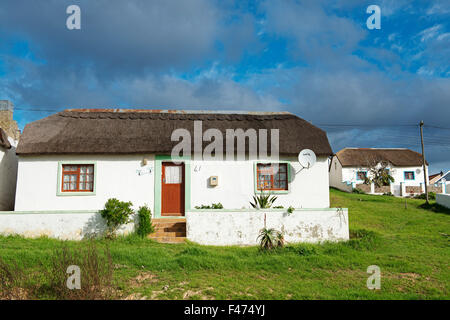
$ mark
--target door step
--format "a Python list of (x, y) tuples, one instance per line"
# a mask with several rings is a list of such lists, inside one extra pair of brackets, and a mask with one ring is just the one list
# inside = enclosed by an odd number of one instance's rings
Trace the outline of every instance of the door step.
[(155, 228), (155, 232), (147, 237), (161, 243), (180, 243), (185, 242), (186, 238), (186, 218), (163, 218), (161, 219), (153, 219), (152, 222)]

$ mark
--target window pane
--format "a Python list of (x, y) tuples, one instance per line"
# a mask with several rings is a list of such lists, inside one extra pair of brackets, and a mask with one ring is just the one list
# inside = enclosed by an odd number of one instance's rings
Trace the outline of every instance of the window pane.
[(181, 166), (166, 166), (165, 169), (165, 183), (168, 184), (178, 184), (182, 183), (182, 175)]

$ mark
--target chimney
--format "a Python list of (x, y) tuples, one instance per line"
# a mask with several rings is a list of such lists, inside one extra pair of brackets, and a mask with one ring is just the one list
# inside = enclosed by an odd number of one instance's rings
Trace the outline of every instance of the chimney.
[(9, 136), (15, 140), (19, 140), (20, 135), (20, 131), (19, 131), (17, 122), (13, 120), (14, 105), (11, 101), (7, 100), (0, 100), (0, 128), (2, 128), (8, 135)]

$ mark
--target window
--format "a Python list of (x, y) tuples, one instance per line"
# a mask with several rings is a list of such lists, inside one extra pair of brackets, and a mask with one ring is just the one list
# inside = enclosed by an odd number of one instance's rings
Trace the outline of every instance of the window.
[(365, 171), (358, 171), (357, 174), (357, 179), (360, 180), (364, 180), (362, 181), (366, 180), (367, 176), (367, 172)]
[(288, 190), (288, 170), (287, 163), (282, 163), (278, 164), (257, 164), (257, 190)]
[(79, 165), (69, 164), (67, 165), (62, 165), (62, 181), (61, 192), (94, 192), (94, 165)]
[(415, 179), (415, 175), (414, 171), (405, 171), (404, 174), (404, 179), (407, 180), (413, 180)]

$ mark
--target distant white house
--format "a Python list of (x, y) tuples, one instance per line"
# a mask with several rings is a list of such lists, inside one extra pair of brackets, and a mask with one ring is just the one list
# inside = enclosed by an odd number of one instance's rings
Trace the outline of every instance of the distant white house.
[(16, 149), (17, 141), (7, 135), (5, 131), (0, 127), (0, 211), (6, 211), (14, 209), (14, 205), (17, 173), (18, 159), (16, 155)]
[(450, 171), (441, 174), (439, 178), (432, 182), (429, 182), (436, 185), (444, 184), (446, 189), (446, 192), (444, 193), (450, 193)]
[[(408, 196), (416, 194), (424, 193), (425, 185), (428, 181), (424, 182), (423, 163), (421, 154), (408, 149), (390, 149), (368, 148), (345, 148), (336, 153), (332, 158), (329, 169), (330, 186), (346, 191), (351, 191), (355, 188), (361, 189), (367, 193), (382, 194), (390, 192), (397, 196)], [(388, 163), (387, 168), (394, 179), (394, 182), (387, 186), (378, 187), (364, 183), (365, 179), (370, 173), (370, 166), (374, 163), (379, 163), (383, 161)], [(429, 191), (441, 193), (443, 187), (440, 185), (429, 186)]]

